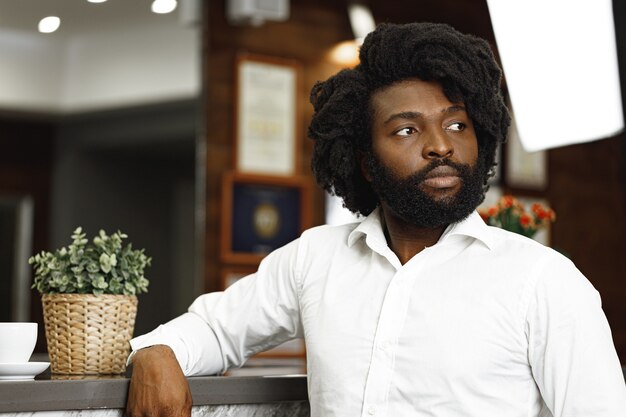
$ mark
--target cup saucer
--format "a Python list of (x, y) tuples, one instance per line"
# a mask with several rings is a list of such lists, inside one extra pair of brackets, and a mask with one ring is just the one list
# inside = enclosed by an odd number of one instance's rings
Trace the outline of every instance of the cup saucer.
[(47, 362), (25, 362), (23, 363), (0, 363), (0, 380), (30, 380), (47, 369), (51, 363)]

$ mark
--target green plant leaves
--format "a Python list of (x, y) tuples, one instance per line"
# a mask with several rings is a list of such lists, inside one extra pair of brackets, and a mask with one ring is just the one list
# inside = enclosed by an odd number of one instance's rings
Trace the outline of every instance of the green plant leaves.
[(67, 248), (63, 247), (53, 252), (42, 252), (29, 258), (29, 264), (33, 265), (35, 276), (32, 288), (36, 288), (41, 293), (53, 294), (58, 293), (79, 293), (136, 295), (147, 291), (149, 282), (144, 275), (145, 268), (151, 265), (151, 258), (145, 255), (144, 250), (133, 250), (131, 244), (123, 245), (123, 240), (129, 236), (119, 231), (108, 236), (102, 229), (90, 244), (82, 228), (78, 227), (71, 235), (72, 242)]

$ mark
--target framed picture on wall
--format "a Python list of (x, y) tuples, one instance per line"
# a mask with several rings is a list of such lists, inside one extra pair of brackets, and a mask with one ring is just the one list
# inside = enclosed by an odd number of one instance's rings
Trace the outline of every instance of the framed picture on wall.
[(546, 189), (548, 184), (547, 155), (546, 151), (527, 152), (523, 147), (517, 130), (514, 115), (511, 120), (507, 142), (505, 144), (505, 177), (507, 186), (519, 189), (537, 190), (541, 191)]
[(294, 240), (307, 228), (311, 226), (311, 189), (308, 180), (298, 177), (275, 177), (244, 174), (231, 172), (224, 176), (222, 184), (221, 253), (221, 257), (224, 262), (232, 264), (258, 264), (262, 258), (272, 251)]
[(302, 132), (298, 94), (301, 75), (300, 65), (295, 61), (265, 56), (242, 54), (237, 57), (236, 65), (235, 128), (235, 168), (237, 172), (265, 175), (279, 175), (290, 176), (298, 173), (300, 149)]

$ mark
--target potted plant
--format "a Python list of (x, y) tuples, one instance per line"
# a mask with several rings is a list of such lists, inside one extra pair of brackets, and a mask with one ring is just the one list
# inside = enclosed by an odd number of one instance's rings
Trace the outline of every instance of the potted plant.
[(29, 258), (29, 264), (33, 265), (35, 277), (33, 285), (42, 295), (46, 339), (53, 373), (74, 374), (123, 374), (130, 348), (129, 341), (132, 336), (137, 308), (137, 294), (146, 292), (149, 282), (144, 276), (144, 269), (151, 264), (151, 258), (145, 255), (143, 250), (134, 250), (131, 244), (124, 245), (123, 240), (128, 236), (119, 231), (109, 236), (102, 229), (90, 243), (79, 226), (72, 234), (72, 243), (53, 252), (42, 252)]

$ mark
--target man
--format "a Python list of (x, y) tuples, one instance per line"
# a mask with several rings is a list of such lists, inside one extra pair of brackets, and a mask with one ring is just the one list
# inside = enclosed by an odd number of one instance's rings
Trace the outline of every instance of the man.
[(500, 71), (486, 42), (443, 25), (431, 24), (385, 25), (368, 35), (361, 49), (359, 67), (341, 72), (313, 88), (311, 100), (316, 110), (308, 134), (316, 141), (312, 167), (320, 185), (342, 197), (347, 208), (366, 217), (363, 223), (310, 229), (297, 240), (270, 254), (255, 273), (223, 292), (203, 295), (194, 302), (188, 313), (131, 342), (135, 351), (128, 409), (130, 416), (189, 414), (190, 396), (183, 375), (214, 374), (244, 363), (249, 356), (293, 338), (304, 337), (306, 344), (311, 416), (450, 416), (503, 417), (552, 416), (559, 417), (626, 416), (626, 388), (598, 294), (569, 260), (531, 240), (484, 224), (474, 210), (482, 200), (493, 169), (497, 144), (504, 140), (510, 119), (500, 94)]

